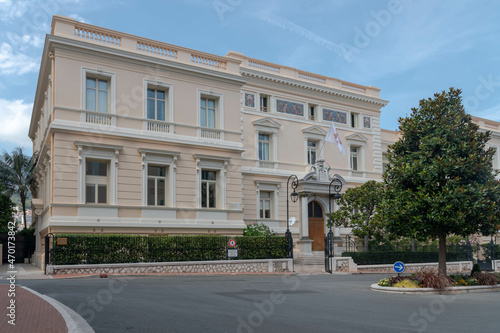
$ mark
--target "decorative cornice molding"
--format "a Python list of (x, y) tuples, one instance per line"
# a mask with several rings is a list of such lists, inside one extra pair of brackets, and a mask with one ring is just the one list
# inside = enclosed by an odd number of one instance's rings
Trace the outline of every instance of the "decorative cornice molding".
[(332, 88), (330, 88), (313, 84), (308, 84), (304, 82), (292, 79), (270, 74), (260, 72), (245, 68), (240, 68), (240, 72), (243, 76), (247, 76), (288, 85), (319, 92), (333, 95), (349, 99), (377, 105), (377, 106), (384, 107), (390, 102), (382, 99), (369, 97), (353, 93), (350, 93)]

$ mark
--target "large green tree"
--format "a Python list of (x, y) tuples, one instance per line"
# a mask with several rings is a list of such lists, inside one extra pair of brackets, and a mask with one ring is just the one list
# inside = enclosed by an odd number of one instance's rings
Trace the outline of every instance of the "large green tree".
[(368, 251), (369, 241), (372, 237), (380, 232), (380, 225), (376, 219), (373, 219), (376, 213), (378, 206), (382, 200), (384, 189), (383, 183), (371, 180), (358, 187), (348, 189), (338, 202), (340, 207), (337, 211), (332, 213), (332, 222), (337, 226), (351, 227), (354, 235), (364, 240), (364, 251)]
[(30, 193), (30, 189), (34, 183), (34, 172), (37, 159), (37, 155), (36, 153), (31, 156), (24, 154), (22, 148), (15, 148), (10, 155), (6, 150), (3, 154), (3, 161), (0, 161), (0, 177), (9, 194), (16, 193), (20, 199), (22, 207), (24, 220), (26, 223), (26, 206)]
[(3, 233), (8, 232), (8, 223), (13, 220), (13, 204), (10, 199), (10, 197), (6, 192), (4, 187), (0, 182), (0, 232)]
[(399, 118), (401, 137), (389, 150), (389, 165), (384, 177), (386, 187), (385, 198), (380, 211), (387, 224), (387, 231), (395, 235), (421, 239), (439, 239), (439, 274), (446, 275), (446, 237), (451, 234), (465, 236), (479, 232), (485, 235), (489, 235), (497, 230), (500, 222), (500, 185), (495, 179), (496, 173), (492, 167), (492, 158), (495, 151), (486, 145), (490, 137), (490, 131), (480, 131), (479, 126), (472, 122), (471, 116), (466, 113), (462, 104), (461, 91), (453, 88), (446, 92), (437, 93), (431, 98), (421, 100), (418, 108), (413, 108), (411, 117)]

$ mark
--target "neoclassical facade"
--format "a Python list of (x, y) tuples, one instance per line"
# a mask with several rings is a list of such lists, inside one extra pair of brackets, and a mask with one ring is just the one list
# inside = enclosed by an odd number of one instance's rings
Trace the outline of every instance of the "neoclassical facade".
[[(388, 102), (380, 97), (380, 88), (356, 84), (256, 59), (234, 52), (219, 56), (147, 39), (78, 22), (70, 18), (55, 15), (52, 21), (52, 29), (45, 42), (29, 133), (39, 158), (36, 170), (37, 190), (33, 197), (34, 220), (37, 231), (36, 263), (43, 264), (44, 236), (49, 233), (216, 234), (238, 235), (248, 224), (263, 223), (278, 233), (285, 233), (287, 226), (287, 180), (292, 173), (299, 178), (298, 203), (290, 203), (291, 230), (296, 242), (296, 255), (306, 258), (323, 249), (327, 215), (329, 211), (328, 193), (330, 181), (336, 177), (344, 182), (343, 191), (372, 179), (381, 180), (388, 146), (397, 139), (397, 132), (380, 129), (380, 111)], [(336, 145), (323, 141), (332, 121), (336, 127), (347, 154), (342, 155)], [(474, 118), (482, 127), (493, 131), (497, 146), (500, 142), (500, 123)], [(347, 234), (348, 229), (335, 229), (336, 235)]]

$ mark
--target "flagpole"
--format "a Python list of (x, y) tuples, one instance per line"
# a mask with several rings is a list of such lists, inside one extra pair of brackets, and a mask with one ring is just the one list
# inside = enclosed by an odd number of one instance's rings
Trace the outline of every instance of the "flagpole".
[(320, 155), (322, 159), (325, 159), (324, 152), (324, 146), (325, 140), (322, 140), (322, 144), (320, 150), (320, 154), (322, 155)]

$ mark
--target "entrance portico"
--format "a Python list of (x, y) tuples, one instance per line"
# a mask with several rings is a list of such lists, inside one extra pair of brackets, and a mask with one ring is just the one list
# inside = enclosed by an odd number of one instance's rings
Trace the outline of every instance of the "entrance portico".
[[(324, 251), (324, 237), (326, 233), (327, 225), (329, 214), (329, 187), (331, 180), (338, 179), (345, 185), (345, 180), (339, 175), (329, 173), (330, 168), (324, 166), (324, 160), (319, 159), (313, 167), (313, 171), (305, 175), (303, 179), (299, 181), (299, 186), (297, 190), (299, 194), (299, 214), (300, 218), (298, 247), (299, 251), (298, 257), (304, 259), (313, 257), (313, 251)], [(340, 237), (340, 228), (334, 228), (334, 234), (337, 239)], [(338, 242), (336, 242), (335, 253), (339, 255), (343, 248), (338, 246)], [(335, 211), (338, 207), (335, 202), (332, 202), (332, 211)]]

